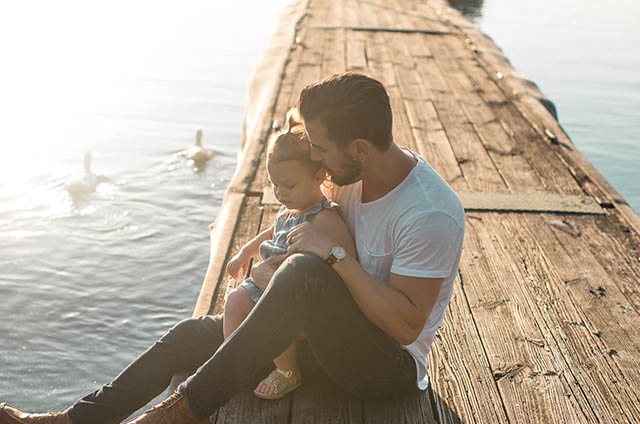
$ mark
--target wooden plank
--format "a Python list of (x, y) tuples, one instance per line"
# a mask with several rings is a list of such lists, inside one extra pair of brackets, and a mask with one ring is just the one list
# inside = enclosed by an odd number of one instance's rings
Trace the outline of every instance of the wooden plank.
[(237, 424), (241, 423), (262, 424), (277, 424), (288, 423), (289, 419), (291, 400), (291, 396), (275, 401), (266, 400), (257, 398), (252, 392), (254, 388), (245, 387), (233, 398), (224, 406), (219, 409), (215, 424)]
[(466, 297), (462, 282), (459, 277), (455, 282), (453, 295), (444, 320), (439, 329), (429, 357), (430, 384), (433, 389), (437, 414), (440, 423), (508, 423), (502, 399), (497, 390), (491, 370)]
[(315, 423), (352, 424), (363, 424), (362, 405), (360, 400), (344, 392), (329, 380), (323, 372), (313, 373), (308, 380), (305, 375), (305, 381), (301, 387), (294, 392), (290, 424)]
[(238, 213), (239, 219), (233, 231), (233, 237), (230, 242), (226, 257), (220, 268), (220, 279), (218, 282), (211, 308), (208, 313), (212, 315), (223, 313), (224, 308), (225, 296), (227, 285), (226, 283), (228, 276), (224, 271), (230, 258), (238, 252), (243, 245), (257, 235), (262, 215), (263, 208), (259, 203), (259, 197), (255, 196), (248, 196), (244, 198), (242, 209)]
[[(510, 137), (486, 103), (475, 92), (474, 88), (466, 75), (460, 68), (455, 58), (456, 54), (451, 52), (452, 42), (447, 44), (446, 40), (438, 41), (427, 38), (423, 42), (433, 51), (436, 64), (456, 97), (465, 115), (473, 125), (486, 151), (508, 186), (510, 191), (524, 193), (541, 193), (547, 191), (540, 176), (535, 172), (523, 154), (522, 148), (518, 146), (514, 138)], [(416, 41), (407, 45), (412, 46), (421, 44)], [(453, 37), (444, 37), (448, 40), (453, 41)], [(457, 52), (465, 46), (458, 46)]]
[(362, 27), (375, 28), (379, 27), (377, 16), (380, 12), (380, 9), (385, 5), (364, 0), (366, 1), (359, 0), (360, 18), (359, 22)]
[[(209, 264), (193, 313), (193, 317), (197, 317), (209, 314), (211, 310), (217, 301), (217, 297), (216, 292), (220, 291), (220, 281), (224, 264), (228, 255), (229, 246), (234, 235), (234, 231), (240, 218), (239, 215), (245, 201), (245, 195), (241, 193), (226, 192), (222, 205), (214, 224), (210, 225), (210, 241), (211, 247)], [(222, 288), (221, 291), (224, 292), (226, 288)]]
[[(326, 41), (325, 53), (323, 57), (321, 76), (323, 78), (337, 73), (341, 73), (347, 70), (345, 53), (346, 37), (346, 31), (343, 29), (335, 29), (337, 30), (327, 31), (329, 35)], [(342, 2), (334, 2), (340, 4)]]
[[(546, 322), (541, 328), (550, 328), (543, 339), (535, 342), (548, 349), (559, 352), (565, 365), (562, 369), (569, 384), (573, 398), (578, 402), (585, 413), (590, 411), (603, 422), (626, 422), (635, 412), (624, 406), (624, 400), (635, 395), (625, 384), (623, 377), (613, 364), (617, 359), (610, 356), (603, 342), (601, 330), (591, 323), (584, 310), (585, 302), (576, 301), (574, 290), (580, 291), (579, 286), (584, 278), (580, 273), (581, 268), (590, 267), (589, 260), (574, 258), (575, 252), (567, 252), (553, 234), (553, 226), (546, 222), (551, 216), (523, 215), (517, 216), (510, 214), (501, 216), (501, 220), (488, 222), (488, 232), (495, 235), (508, 251), (518, 252), (514, 262), (520, 262), (519, 268), (523, 282), (518, 288), (525, 290), (534, 301), (541, 322)], [(598, 307), (596, 314), (607, 312)], [(587, 303), (594, 299), (586, 299)]]
[(412, 11), (406, 15), (413, 20), (418, 27), (428, 27), (435, 30), (444, 31), (452, 30), (453, 28), (441, 19), (441, 16), (436, 14), (433, 9), (428, 6), (426, 2), (412, 2), (407, 8)]
[[(488, 76), (485, 70), (471, 59), (460, 59), (458, 63), (470, 82), (473, 89), (490, 109), (502, 128), (514, 142), (501, 146), (497, 146), (497, 156), (517, 154), (524, 156), (528, 165), (525, 169), (533, 169), (547, 191), (571, 194), (582, 194), (582, 189), (555, 153), (549, 149), (546, 143), (521, 116), (505, 95)], [(512, 176), (517, 174), (517, 169), (513, 169)], [(534, 180), (532, 175), (529, 179)]]
[(392, 134), (394, 141), (401, 146), (406, 146), (412, 150), (417, 151), (417, 147), (410, 126), (402, 97), (398, 87), (397, 81), (393, 65), (391, 59), (391, 53), (384, 34), (380, 33), (368, 33), (366, 38), (367, 42), (367, 48), (369, 59), (369, 71), (373, 78), (378, 79), (385, 87), (388, 93), (392, 110), (393, 127)]
[[(408, 119), (404, 100), (398, 85), (398, 79), (394, 65), (394, 46), (390, 43), (386, 33), (368, 33), (367, 38), (369, 69), (373, 77), (382, 82), (389, 94), (393, 117), (393, 138), (396, 143), (402, 146), (406, 146), (413, 151), (419, 151)], [(379, 6), (371, 9), (371, 2), (362, 2), (363, 13), (368, 17), (368, 22), (378, 26), (393, 25), (395, 21), (387, 15), (389, 7)]]
[[(491, 69), (494, 75), (500, 74), (502, 78), (495, 80), (501, 87), (504, 92), (513, 94), (511, 100), (522, 116), (534, 129), (542, 137), (549, 140), (548, 148), (556, 152), (563, 160), (568, 169), (584, 190), (602, 204), (615, 205), (628, 226), (640, 236), (640, 217), (627, 203), (623, 198), (576, 148), (557, 121), (541, 104), (539, 99), (546, 99), (535, 85), (528, 81), (512, 68), (497, 46), (483, 34), (471, 26), (461, 29), (474, 51), (478, 51), (477, 60), (481, 62), (486, 69)], [(443, 0), (432, 0), (432, 3), (443, 5)], [(465, 20), (460, 15), (454, 19)], [(452, 11), (453, 16), (458, 12)]]
[(467, 189), (468, 185), (465, 180), (452, 148), (449, 140), (440, 121), (432, 102), (428, 100), (412, 99), (405, 99), (404, 102), (412, 131), (416, 141), (417, 150), (427, 161), (447, 182), (456, 191)]
[(592, 198), (584, 196), (565, 195), (557, 194), (535, 194), (472, 192), (457, 192), (465, 210), (502, 211), (533, 212), (544, 212), (574, 214), (587, 214), (606, 215), (604, 211)]
[(634, 312), (640, 314), (640, 288), (638, 284), (640, 280), (640, 238), (634, 232), (628, 231), (625, 225), (617, 215), (608, 215), (606, 219), (591, 218), (591, 222), (583, 224), (579, 230), (585, 240), (589, 240), (589, 249), (591, 253), (605, 271), (612, 276), (612, 280), (620, 289), (627, 301), (620, 305), (622, 311)]
[(307, 14), (309, 19), (306, 21), (307, 25), (325, 25), (328, 21), (329, 15), (329, 11), (331, 0), (310, 0), (308, 7)]
[[(604, 269), (592, 254), (590, 249), (597, 248), (600, 237), (594, 233), (594, 238), (585, 238), (583, 229), (594, 228), (593, 217), (574, 216), (563, 220), (570, 223), (577, 232), (577, 236), (562, 230), (557, 226), (551, 225), (540, 217), (530, 218), (535, 229), (546, 226), (551, 230), (566, 252), (564, 255), (554, 256), (555, 263), (561, 258), (565, 261), (559, 271), (568, 273), (561, 275), (565, 279), (569, 274), (573, 277), (580, 276), (571, 280), (573, 284), (566, 284), (566, 290), (585, 316), (585, 322), (602, 333), (597, 336), (607, 347), (608, 351), (615, 350), (618, 354), (610, 355), (623, 371), (629, 381), (640, 381), (640, 316), (637, 311), (628, 311), (624, 309), (629, 300), (620, 289), (608, 271)], [(636, 395), (636, 405), (640, 406), (640, 396)]]
[(344, 16), (343, 14), (344, 20), (343, 25), (348, 26), (360, 26), (360, 19), (361, 15), (359, 7), (360, 7), (358, 0), (344, 0)]
[(345, 25), (345, 2), (341, 1), (337, 1), (329, 0), (327, 20), (327, 24), (340, 25)]
[(519, 273), (519, 260), (510, 255), (511, 249), (496, 233), (498, 226), (493, 223), (504, 219), (504, 214), (482, 214), (482, 221), (467, 220), (466, 245), (461, 264), (465, 292), (490, 363), (494, 379), (503, 399), (508, 419), (515, 422), (548, 423), (585, 421), (585, 414), (572, 391), (576, 389), (566, 377), (567, 370), (561, 354), (535, 341), (551, 339), (550, 335), (555, 329), (547, 326), (533, 303), (534, 299), (524, 293), (522, 287), (526, 282)]
[(367, 57), (365, 45), (365, 41), (361, 38), (365, 35), (363, 33), (349, 30), (346, 33), (347, 42), (346, 45), (346, 56), (347, 70), (362, 71), (367, 68)]
[(432, 0), (426, 8), (437, 9), (443, 19), (448, 20), (459, 29), (470, 49), (476, 53), (475, 57), (489, 73), (494, 81), (505, 93), (509, 93), (510, 100), (522, 116), (543, 139), (548, 141), (548, 149), (554, 151), (561, 156), (569, 171), (584, 190), (601, 204), (616, 205), (627, 225), (640, 234), (640, 218), (617, 192), (573, 145), (569, 138), (553, 116), (543, 107), (539, 100), (545, 98), (536, 86), (528, 81), (512, 68), (509, 62), (503, 55), (501, 50), (489, 39), (474, 27), (456, 11), (449, 8), (443, 0)]
[(367, 424), (411, 424), (434, 423), (438, 422), (434, 414), (431, 404), (430, 391), (407, 395), (398, 399), (367, 400), (363, 402), (363, 408), (364, 422)]
[[(467, 181), (473, 189), (481, 191), (506, 191), (507, 187), (484, 148), (471, 123), (466, 118), (455, 100), (447, 83), (436, 67), (428, 64), (434, 60), (428, 57), (414, 58), (404, 40), (405, 34), (385, 34), (388, 42), (393, 48), (394, 68), (398, 74), (400, 90), (404, 99), (418, 99), (431, 98), (464, 176), (473, 174), (473, 178)], [(417, 65), (417, 74), (415, 74), (413, 63)]]
[(476, 191), (488, 191), (503, 192), (508, 191), (508, 187), (483, 146), (473, 124), (469, 122), (455, 99), (448, 96), (434, 99), (433, 103), (443, 125), (448, 138), (465, 177), (472, 189)]

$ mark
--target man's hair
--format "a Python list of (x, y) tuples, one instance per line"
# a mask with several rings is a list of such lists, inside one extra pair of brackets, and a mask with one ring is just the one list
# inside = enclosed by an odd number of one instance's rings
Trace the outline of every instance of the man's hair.
[(327, 136), (344, 149), (354, 139), (361, 138), (370, 142), (380, 151), (386, 151), (392, 141), (392, 115), (389, 97), (382, 83), (365, 75), (351, 72), (336, 74), (321, 81), (306, 86), (301, 92), (298, 107), (301, 117), (307, 122), (319, 122), (327, 128)]

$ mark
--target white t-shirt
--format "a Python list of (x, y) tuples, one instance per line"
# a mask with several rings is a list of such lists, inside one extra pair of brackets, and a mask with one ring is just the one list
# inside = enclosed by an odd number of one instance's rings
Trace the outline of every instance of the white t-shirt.
[(416, 362), (418, 380), (416, 385), (424, 391), (428, 386), (427, 365), (426, 359), (437, 329), (443, 320), (446, 308), (450, 301), (462, 250), (465, 223), (464, 210), (456, 194), (422, 157), (411, 152), (419, 161), (402, 182), (383, 197), (371, 202), (361, 203), (362, 181), (343, 187), (336, 186), (326, 192), (327, 197), (341, 205), (348, 226), (354, 236), (360, 264), (375, 279), (385, 284), (389, 283), (390, 273), (405, 276), (428, 278), (444, 278), (440, 293), (432, 311), (419, 337), (411, 344), (403, 347), (412, 355)]

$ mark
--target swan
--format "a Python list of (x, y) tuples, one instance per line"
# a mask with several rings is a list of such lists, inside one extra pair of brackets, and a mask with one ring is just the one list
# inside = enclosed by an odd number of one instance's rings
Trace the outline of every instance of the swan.
[(92, 156), (90, 152), (86, 152), (84, 156), (84, 174), (70, 179), (64, 185), (64, 189), (69, 192), (70, 195), (74, 197), (80, 197), (88, 194), (94, 192), (99, 184), (106, 182), (112, 182), (108, 177), (94, 174), (91, 168), (92, 160)]
[(196, 139), (195, 144), (184, 150), (183, 153), (186, 158), (192, 160), (198, 164), (204, 163), (211, 159), (213, 155), (213, 150), (203, 147), (201, 142), (202, 136), (202, 130), (198, 129), (196, 133)]

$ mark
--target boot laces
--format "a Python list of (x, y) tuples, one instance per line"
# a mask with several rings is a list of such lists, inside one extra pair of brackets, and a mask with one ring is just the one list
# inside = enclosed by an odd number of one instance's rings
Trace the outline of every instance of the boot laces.
[(174, 392), (174, 393), (159, 404), (152, 407), (149, 411), (150, 412), (162, 409), (169, 406), (177, 401), (181, 396), (178, 392)]

